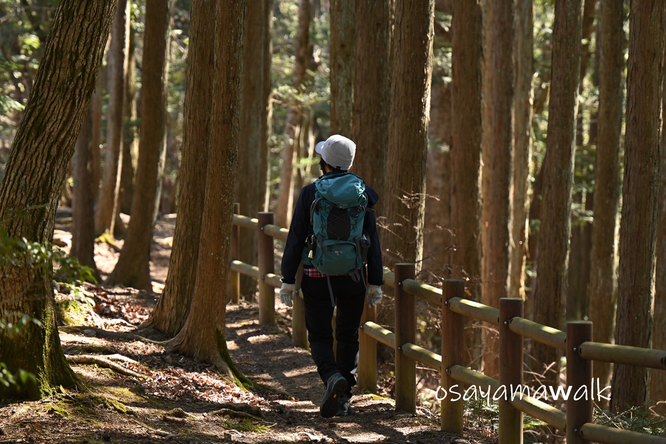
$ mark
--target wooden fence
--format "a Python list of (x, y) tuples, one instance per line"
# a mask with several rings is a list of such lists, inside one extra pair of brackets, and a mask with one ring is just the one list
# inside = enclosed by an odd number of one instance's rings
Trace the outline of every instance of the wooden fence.
[[(366, 310), (361, 328), (358, 376), (359, 388), (376, 391), (377, 360), (377, 344), (381, 343), (395, 350), (395, 393), (396, 409), (416, 412), (416, 362), (441, 372), (441, 386), (438, 392), (448, 394), (441, 402), (441, 430), (463, 435), (463, 403), (449, 395), (456, 386), (476, 386), (499, 395), (499, 443), (521, 443), (523, 436), (523, 412), (566, 432), (568, 444), (594, 442), (613, 444), (642, 443), (666, 444), (665, 438), (598, 425), (592, 422), (594, 385), (587, 391), (592, 380), (592, 360), (666, 370), (666, 351), (592, 342), (592, 323), (585, 321), (568, 322), (565, 332), (523, 318), (523, 300), (519, 298), (502, 298), (497, 309), (464, 298), (464, 280), (445, 280), (441, 289), (415, 281), (415, 264), (396, 264), (394, 272), (385, 271), (384, 277), (387, 285), (395, 289), (395, 333), (376, 324), (375, 310)], [(253, 277), (259, 281), (259, 313), (260, 323), (275, 324), (275, 289), (281, 286), (280, 276), (274, 273), (274, 238), (286, 240), (289, 230), (273, 225), (273, 213), (260, 213), (256, 219), (235, 214), (232, 241), (232, 257), (239, 258), (240, 227), (258, 231), (258, 267), (235, 260), (231, 261), (232, 301), (239, 302), (239, 274)], [(523, 378), (523, 341), (525, 337), (564, 351), (566, 356), (567, 387), (569, 391), (564, 412), (524, 393)], [(464, 316), (497, 326), (500, 338), (500, 366), (499, 381), (479, 372), (466, 368), (463, 358), (464, 346)], [(416, 345), (416, 296), (441, 307), (441, 355)], [(292, 323), (292, 343), (296, 346), (308, 348), (302, 296), (293, 300)], [(579, 389), (588, 394), (575, 400)]]

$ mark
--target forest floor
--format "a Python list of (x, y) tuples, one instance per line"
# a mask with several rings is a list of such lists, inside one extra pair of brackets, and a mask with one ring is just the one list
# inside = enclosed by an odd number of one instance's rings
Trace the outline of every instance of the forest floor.
[[(356, 414), (348, 417), (320, 418), (318, 406), (324, 390), (308, 351), (291, 346), (287, 308), (278, 304), (278, 326), (259, 325), (257, 304), (245, 302), (227, 305), (227, 344), (234, 362), (260, 389), (245, 391), (226, 380), (212, 367), (185, 356), (169, 353), (161, 341), (169, 339), (154, 331), (137, 330), (155, 304), (164, 285), (175, 221), (173, 217), (164, 217), (158, 223), (152, 251), (151, 271), (154, 293), (148, 293), (121, 287), (86, 286), (86, 294), (92, 299), (89, 305), (84, 302), (70, 303), (70, 324), (83, 328), (61, 327), (61, 342), (66, 355), (101, 357), (116, 364), (116, 370), (109, 369), (104, 363), (72, 364), (72, 368), (88, 388), (87, 392), (66, 390), (35, 402), (24, 402), (0, 406), (0, 443), (148, 443), (155, 442), (204, 443), (227, 442), (256, 443), (289, 442), (367, 443), (371, 442), (404, 443), (495, 443), (497, 439), (488, 420), (470, 415), (466, 420), (465, 439), (439, 431), (439, 416), (420, 406), (415, 414), (397, 412), (390, 394), (392, 383), (390, 368), (380, 372), (380, 395), (355, 393), (352, 404)], [(96, 243), (96, 262), (103, 277), (111, 272), (118, 256), (119, 241), (115, 248), (103, 243)], [(67, 225), (60, 222), (54, 238), (69, 245), (71, 239)], [(114, 335), (107, 332), (124, 332), (128, 335)], [(244, 406), (240, 414), (233, 409)], [(120, 374), (127, 369), (131, 375)]]

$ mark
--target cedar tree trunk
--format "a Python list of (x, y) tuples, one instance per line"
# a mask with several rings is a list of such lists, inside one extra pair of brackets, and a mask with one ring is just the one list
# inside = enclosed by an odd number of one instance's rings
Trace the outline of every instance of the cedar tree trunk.
[(242, 76), (244, 0), (230, 0), (225, 2), (217, 2), (215, 18), (219, 25), (215, 30), (215, 57), (213, 67), (215, 75), (213, 83), (212, 96), (221, 98), (212, 102), (206, 177), (206, 189), (203, 213), (193, 300), (188, 318), (182, 330), (170, 343), (171, 350), (188, 354), (200, 360), (212, 363), (229, 376), (234, 368), (228, 354), (224, 330), (226, 308), (225, 297), (219, 293), (225, 289), (228, 275), (228, 255), (231, 234), (239, 138), (240, 118), (239, 114)]
[[(653, 319), (652, 312), (653, 308), (656, 234), (657, 230), (660, 156), (659, 149), (659, 138), (662, 82), (664, 53), (664, 13), (666, 5), (663, 1), (649, 0), (631, 0), (627, 91), (625, 161), (621, 222), (620, 228), (617, 324), (615, 338), (616, 344), (650, 348)], [(616, 364), (613, 371), (611, 402), (610, 406), (612, 411), (622, 411), (633, 406), (640, 406), (646, 401), (648, 393), (648, 369), (641, 367)]]
[[(3, 180), (0, 186), (0, 226), (10, 237), (23, 238), (30, 242), (48, 243), (52, 240), (56, 211), (68, 166), (74, 152), (76, 140), (89, 104), (116, 5), (116, 1), (99, 1), (63, 0), (59, 4), (29, 100), (15, 137)], [(66, 362), (61, 347), (57, 329), (50, 271), (43, 275), (26, 260), (20, 266), (5, 264), (0, 268), (0, 313), (27, 314), (42, 324), (29, 323), (16, 337), (4, 330), (0, 330), (0, 359), (13, 373), (21, 369), (31, 372), (36, 376), (36, 383), (30, 383), (19, 396), (36, 398), (58, 386), (71, 387), (77, 384), (76, 378)], [(17, 393), (9, 393), (13, 388), (0, 385), (0, 399), (17, 397)]]
[(184, 132), (183, 148), (179, 180), (182, 187), (178, 199), (178, 211), (167, 277), (163, 293), (149, 319), (145, 322), (144, 327), (152, 327), (174, 336), (181, 330), (187, 318), (190, 308), (196, 274), (206, 182), (206, 172), (208, 143), (210, 128), (210, 110), (212, 106), (213, 71), (211, 67), (214, 60), (214, 40), (209, 37), (215, 35), (215, 3), (210, 1), (192, 2), (190, 28), (191, 32), (188, 59), (187, 76), (188, 80), (185, 95), (183, 128)]
[(384, 199), (387, 149), (388, 143), (389, 95), (390, 0), (356, 0), (356, 36), (352, 133), (352, 138), (357, 145), (358, 153), (354, 161), (354, 171)]
[[(492, 109), (490, 113), (491, 132), (488, 151), (489, 167), (487, 183), (487, 193), (483, 198), (488, 200), (487, 212), (488, 222), (487, 241), (484, 245), (484, 280), (485, 284), (483, 294), (484, 304), (499, 308), (499, 299), (508, 296), (509, 273), (509, 253), (511, 218), (511, 199), (513, 143), (514, 58), (513, 51), (514, 22), (515, 8), (513, 2), (502, 0), (492, 0), (492, 80), (491, 95)], [(486, 372), (490, 377), (496, 377), (500, 374), (497, 355), (499, 345), (496, 333), (491, 330), (486, 330), (484, 361)]]
[(418, 271), (421, 267), (425, 203), (425, 180), (428, 139), (427, 134), (429, 117), (432, 65), (434, 0), (397, 0), (395, 6), (395, 22), (391, 53), (391, 86), (387, 170), (390, 180), (386, 184), (386, 204), (388, 223), (381, 244), (385, 252), (385, 264), (391, 266), (397, 262), (410, 262), (416, 264)]
[[(241, 114), (238, 169), (237, 177), (242, 178), (243, 182), (236, 190), (236, 200), (240, 205), (241, 214), (252, 217), (256, 217), (258, 212), (262, 210), (263, 204), (260, 200), (260, 190), (265, 181), (261, 176), (261, 161), (262, 129), (264, 85), (263, 77), (266, 72), (263, 68), (264, 30), (265, 23), (263, 9), (264, 1), (249, 1), (247, 5), (244, 27), (244, 54), (243, 59), (244, 67), (243, 71), (241, 103)], [(257, 233), (253, 230), (245, 230), (240, 239), (240, 248), (241, 254), (239, 259), (246, 263), (257, 264)], [(246, 276), (241, 276), (241, 293), (246, 296), (253, 296), (256, 290), (256, 280)]]
[(106, 144), (102, 182), (95, 214), (95, 229), (97, 234), (107, 231), (113, 235), (118, 211), (118, 203), (122, 162), (123, 114), (124, 92), (124, 84), (128, 62), (128, 57), (130, 18), (130, 2), (126, 0), (119, 0), (113, 24), (112, 35), (107, 61), (109, 102)]
[(146, 18), (144, 40), (143, 75), (141, 125), (136, 184), (132, 206), (132, 215), (121, 254), (113, 271), (105, 284), (109, 285), (122, 285), (152, 291), (150, 275), (150, 252), (159, 199), (159, 184), (164, 165), (166, 145), (167, 57), (170, 14), (169, 2), (162, 0), (148, 0), (146, 6)]
[[(479, 0), (454, 0), (452, 47), (452, 111), (451, 182), (451, 217), (454, 234), (453, 267), (453, 278), (465, 279), (467, 297), (481, 303), (481, 290), (480, 286), (482, 258), (481, 241), (481, 192), (479, 185), (481, 170), (482, 116), (482, 60), (483, 54), (481, 6)], [(466, 336), (467, 349), (471, 352), (468, 362), (475, 361), (480, 354), (481, 344), (481, 330), (468, 325)]]
[[(544, 172), (542, 216), (539, 237), (539, 257), (535, 295), (535, 322), (556, 328), (562, 328), (567, 288), (567, 269), (571, 223), (571, 200), (574, 164), (575, 124), (578, 93), (581, 41), (581, 0), (556, 0), (553, 40), (551, 93), (549, 112), (546, 156), (542, 167)], [(558, 385), (560, 364), (558, 350), (540, 343), (534, 343), (535, 372), (542, 373), (545, 367), (555, 363), (545, 374), (544, 384)]]
[[(354, 86), (355, 34), (355, 18), (356, 0), (331, 0), (330, 9), (330, 76), (331, 116), (330, 133), (344, 135), (351, 138), (352, 132), (352, 110)], [(371, 26), (370, 30), (374, 31)]]
[[(596, 153), (595, 180), (596, 184), (603, 184), (594, 188), (594, 217), (592, 233), (591, 268), (588, 290), (589, 302), (589, 318), (593, 323), (595, 342), (613, 343), (617, 291), (615, 269), (617, 253), (615, 244), (620, 194), (620, 144), (622, 124), (623, 98), (622, 76), (624, 63), (623, 54), (618, 48), (624, 48), (625, 38), (623, 29), (624, 13), (623, 2), (602, 1), (600, 5), (599, 36), (600, 65), (599, 80), (598, 140)], [(593, 368), (594, 378), (598, 378), (602, 388), (610, 385), (611, 363), (595, 362)]]

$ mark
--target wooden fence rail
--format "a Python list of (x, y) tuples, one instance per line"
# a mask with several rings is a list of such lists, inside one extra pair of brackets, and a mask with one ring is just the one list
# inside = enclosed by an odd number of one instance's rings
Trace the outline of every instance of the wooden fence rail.
[[(441, 289), (415, 281), (415, 264), (396, 264), (395, 272), (385, 271), (384, 278), (387, 285), (395, 288), (395, 333), (376, 324), (376, 309), (366, 309), (360, 331), (358, 380), (360, 388), (376, 392), (377, 344), (381, 343), (395, 350), (396, 386), (395, 391), (396, 409), (414, 412), (416, 408), (416, 361), (441, 372), (441, 385), (437, 393), (451, 394), (454, 389), (465, 385), (490, 390), (499, 402), (499, 440), (501, 444), (522, 443), (523, 412), (566, 432), (568, 443), (643, 443), (666, 444), (665, 438), (621, 430), (592, 423), (593, 394), (586, 390), (587, 395), (576, 400), (574, 395), (592, 381), (592, 360), (666, 370), (666, 351), (592, 342), (592, 323), (581, 321), (568, 322), (566, 332), (522, 318), (523, 299), (501, 298), (499, 310), (464, 298), (464, 280), (444, 280)], [(289, 230), (273, 225), (273, 213), (260, 213), (256, 219), (240, 215), (236, 207), (232, 233), (232, 259), (230, 263), (232, 301), (238, 301), (240, 285), (235, 284), (240, 274), (258, 279), (259, 285), (260, 322), (275, 324), (275, 289), (281, 286), (280, 276), (274, 273), (274, 238), (286, 240)], [(564, 351), (567, 359), (567, 390), (571, 390), (566, 403), (566, 413), (526, 394), (527, 388), (523, 383), (523, 341), (524, 337)], [(464, 316), (498, 326), (500, 334), (500, 381), (464, 367)], [(441, 356), (416, 344), (416, 334), (415, 296), (441, 307)], [(441, 430), (463, 435), (463, 403), (452, 396), (444, 396), (441, 402)], [(258, 231), (258, 266), (239, 262), (240, 227)], [(292, 314), (292, 344), (308, 348), (301, 294), (294, 302)]]

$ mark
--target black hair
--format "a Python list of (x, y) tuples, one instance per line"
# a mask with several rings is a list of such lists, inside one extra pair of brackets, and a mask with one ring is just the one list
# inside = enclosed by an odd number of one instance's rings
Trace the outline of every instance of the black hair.
[(348, 171), (338, 168), (334, 167), (331, 165), (326, 163), (323, 158), (320, 158), (319, 165), (322, 172), (323, 174), (325, 170), (326, 169), (324, 169), (327, 164), (331, 170), (334, 173), (343, 173)]

